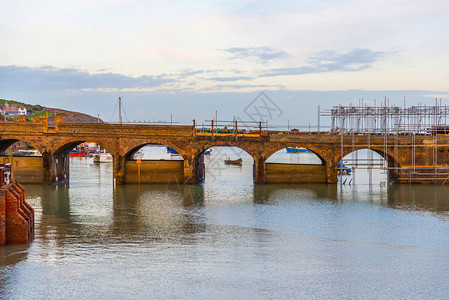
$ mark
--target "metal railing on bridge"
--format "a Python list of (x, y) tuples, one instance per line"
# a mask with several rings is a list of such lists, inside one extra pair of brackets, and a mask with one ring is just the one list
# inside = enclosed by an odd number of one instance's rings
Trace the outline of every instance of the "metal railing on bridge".
[(243, 136), (260, 136), (269, 134), (268, 129), (268, 122), (246, 121), (239, 121), (235, 120), (231, 121), (215, 120), (206, 120), (200, 124), (193, 120), (194, 134), (200, 136), (204, 135), (205, 136), (236, 135)]
[(207, 120), (201, 123), (198, 123), (193, 119), (193, 126), (195, 130), (195, 134), (200, 136), (203, 135), (228, 135), (251, 136), (266, 136), (272, 134), (301, 134), (320, 133), (325, 134), (330, 128), (329, 126), (319, 127), (320, 126), (304, 125), (290, 125), (289, 123), (280, 125), (269, 124), (268, 121), (252, 121), (234, 120), (230, 121), (218, 120)]

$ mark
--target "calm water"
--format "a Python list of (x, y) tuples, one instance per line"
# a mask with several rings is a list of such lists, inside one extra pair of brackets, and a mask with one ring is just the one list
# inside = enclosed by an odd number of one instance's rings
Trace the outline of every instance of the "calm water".
[[(0, 298), (22, 299), (27, 298), (181, 298), (226, 299), (297, 298), (301, 297), (320, 298), (449, 298), (449, 187), (435, 186), (397, 186), (363, 185), (364, 170), (360, 170), (356, 185), (275, 185), (253, 186), (252, 181), (252, 160), (245, 155), (242, 167), (222, 165), (222, 158), (243, 155), (226, 148), (214, 148), (213, 154), (205, 159), (207, 166), (206, 183), (193, 186), (161, 185), (141, 185), (140, 196), (136, 185), (112, 187), (112, 164), (93, 165), (91, 159), (71, 158), (71, 183), (66, 186), (26, 185), (28, 201), (36, 210), (36, 237), (29, 246), (9, 246), (0, 248)], [(279, 154), (279, 160), (298, 159), (286, 154)]]

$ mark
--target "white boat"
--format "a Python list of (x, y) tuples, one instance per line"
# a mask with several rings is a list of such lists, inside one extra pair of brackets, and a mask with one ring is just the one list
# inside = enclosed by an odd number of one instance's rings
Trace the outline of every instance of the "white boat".
[(95, 155), (93, 161), (95, 163), (112, 163), (113, 161), (113, 156), (107, 152), (102, 152), (102, 153)]
[(13, 155), (16, 156), (41, 156), (38, 150), (34, 149), (30, 149), (32, 150), (18, 150), (18, 152), (14, 152)]
[(133, 154), (133, 159), (138, 160), (138, 159), (142, 159), (144, 155), (143, 151), (141, 150), (137, 151), (137, 152)]

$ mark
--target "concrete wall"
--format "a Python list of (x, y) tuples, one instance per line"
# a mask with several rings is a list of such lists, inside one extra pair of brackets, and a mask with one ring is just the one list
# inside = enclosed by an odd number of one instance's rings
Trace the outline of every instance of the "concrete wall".
[[(27, 156), (25, 157), (13, 157), (12, 169), (13, 175), (12, 177), (16, 180), (22, 183), (43, 183), (43, 170), (42, 157), (38, 156)], [(0, 156), (0, 163), (4, 163), (9, 162), (9, 157), (4, 156)]]
[[(180, 160), (142, 160), (140, 172), (141, 183), (184, 183), (184, 161)], [(138, 166), (136, 161), (126, 161), (125, 166), (125, 183), (138, 183)]]
[(266, 178), (266, 183), (326, 183), (326, 169), (325, 165), (316, 165), (294, 164), (268, 163), (267, 162), (265, 166)]

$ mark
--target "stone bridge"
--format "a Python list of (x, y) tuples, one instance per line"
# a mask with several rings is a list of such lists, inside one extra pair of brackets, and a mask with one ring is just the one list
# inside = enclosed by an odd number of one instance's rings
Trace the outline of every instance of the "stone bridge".
[[(113, 157), (113, 176), (117, 184), (136, 182), (135, 170), (136, 162), (131, 159), (133, 153), (145, 145), (154, 144), (166, 145), (178, 151), (184, 160), (176, 162), (170, 161), (143, 161), (142, 172), (150, 172), (148, 176), (142, 175), (142, 182), (181, 182), (191, 184), (201, 181), (204, 177), (203, 151), (215, 146), (234, 146), (244, 150), (254, 159), (254, 182), (259, 184), (281, 182), (316, 182), (337, 183), (337, 163), (346, 155), (359, 149), (370, 149), (378, 153), (388, 161), (389, 180), (393, 183), (445, 183), (449, 176), (449, 136), (445, 135), (335, 135), (324, 133), (294, 133), (275, 131), (260, 131), (250, 134), (203, 134), (193, 126), (79, 123), (63, 123), (61, 118), (56, 118), (54, 126), (49, 128), (46, 117), (41, 117), (32, 122), (0, 122), (0, 153), (4, 153), (9, 146), (18, 141), (24, 141), (36, 148), (43, 156), (35, 161), (28, 164), (17, 159), (15, 165), (17, 174), (23, 174), (22, 182), (38, 181), (48, 184), (67, 181), (69, 177), (69, 153), (74, 147), (83, 142), (97, 143), (106, 149)], [(267, 159), (277, 151), (292, 146), (299, 146), (309, 149), (321, 159), (322, 165), (291, 165), (266, 163)], [(31, 175), (25, 169), (32, 169), (35, 168)]]

